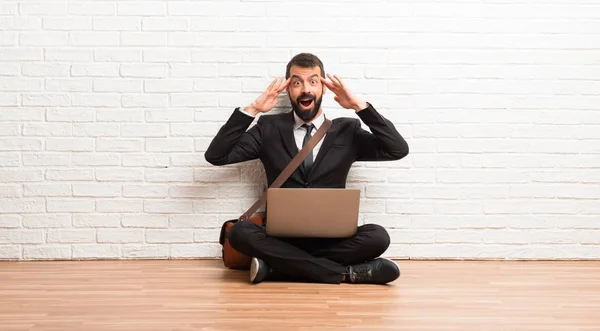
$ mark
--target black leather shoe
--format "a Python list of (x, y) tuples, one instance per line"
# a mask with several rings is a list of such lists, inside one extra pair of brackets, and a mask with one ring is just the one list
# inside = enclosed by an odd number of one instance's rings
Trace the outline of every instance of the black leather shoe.
[(271, 270), (269, 266), (265, 262), (258, 258), (253, 257), (251, 261), (250, 274), (250, 283), (257, 283), (261, 282), (265, 280), (269, 274)]
[(398, 265), (394, 262), (385, 258), (376, 258), (374, 260), (355, 265), (348, 266), (348, 272), (345, 276), (347, 282), (351, 283), (374, 284), (385, 284), (396, 280), (400, 275), (400, 271)]

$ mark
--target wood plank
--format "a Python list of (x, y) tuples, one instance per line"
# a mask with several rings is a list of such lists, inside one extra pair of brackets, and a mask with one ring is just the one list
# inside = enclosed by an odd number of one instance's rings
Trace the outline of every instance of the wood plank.
[(139, 261), (64, 261), (0, 262), (0, 331), (43, 330), (125, 330), (348, 330), (600, 330), (600, 261), (398, 261), (402, 271), (402, 277), (390, 285), (336, 285), (278, 282), (248, 284), (248, 272), (227, 270), (216, 260), (143, 260)]

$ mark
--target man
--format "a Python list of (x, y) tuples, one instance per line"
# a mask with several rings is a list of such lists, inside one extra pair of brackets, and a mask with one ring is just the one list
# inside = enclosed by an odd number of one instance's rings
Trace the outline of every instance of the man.
[[(292, 58), (286, 67), (286, 77), (275, 79), (266, 90), (251, 104), (243, 108), (236, 108), (228, 120), (214, 138), (205, 154), (206, 160), (214, 165), (226, 165), (260, 158), (265, 169), (269, 186), (302, 147), (305, 136), (310, 137), (324, 121), (325, 116), (321, 107), (322, 98), (328, 88), (335, 94), (334, 99), (342, 108), (354, 110), (360, 119), (371, 129), (371, 133), (361, 128), (361, 121), (349, 117), (334, 119), (330, 128), (308, 158), (308, 164), (299, 167), (281, 187), (288, 188), (312, 187), (317, 188), (344, 188), (351, 165), (356, 161), (380, 161), (399, 160), (408, 154), (408, 145), (391, 122), (379, 114), (372, 105), (356, 97), (339, 77), (325, 73), (321, 60), (312, 54), (302, 53)], [(276, 274), (303, 280), (335, 284), (343, 282), (356, 283), (387, 284), (400, 276), (399, 268), (393, 261), (378, 257), (387, 250), (390, 243), (389, 235), (383, 227), (373, 224), (360, 225), (355, 236), (343, 239), (307, 238), (277, 238), (266, 235), (265, 228), (250, 222), (238, 222), (229, 233), (229, 242), (233, 248), (253, 258), (250, 273), (250, 283), (257, 283), (268, 279)], [(276, 115), (260, 116), (270, 111), (278, 103), (278, 95), (285, 90), (290, 100), (294, 111)], [(248, 130), (256, 116), (260, 115), (256, 124)]]

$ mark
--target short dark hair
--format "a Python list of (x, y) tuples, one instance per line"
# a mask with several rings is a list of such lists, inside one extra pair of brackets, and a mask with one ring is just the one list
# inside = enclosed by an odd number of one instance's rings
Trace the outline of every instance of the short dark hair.
[(294, 65), (304, 68), (312, 68), (318, 66), (321, 70), (321, 76), (325, 78), (325, 73), (323, 64), (321, 60), (316, 56), (312, 54), (308, 53), (301, 53), (294, 56), (288, 63), (286, 69), (286, 80), (290, 75), (290, 68)]

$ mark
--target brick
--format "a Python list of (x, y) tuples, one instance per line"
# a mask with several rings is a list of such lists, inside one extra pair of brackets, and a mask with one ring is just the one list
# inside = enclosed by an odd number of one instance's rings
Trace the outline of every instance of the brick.
[(48, 122), (69, 122), (73, 123), (86, 122), (93, 122), (96, 115), (95, 109), (89, 109), (81, 108), (83, 109), (73, 108), (67, 109), (48, 109), (46, 112), (46, 117)]
[[(20, 73), (20, 66), (16, 64), (0, 64), (0, 76), (13, 76), (11, 77), (18, 76)], [(13, 88), (9, 87), (7, 88), (11, 89)]]
[(126, 109), (115, 110), (109, 109), (105, 110), (103, 109), (98, 111), (97, 118), (99, 122), (144, 122), (144, 110), (133, 110), (129, 109), (125, 110)]
[(162, 185), (148, 185), (145, 184), (141, 185), (123, 185), (123, 196), (126, 197), (151, 198), (165, 198), (169, 196), (169, 187)]
[(94, 244), (92, 245), (73, 245), (73, 259), (95, 259), (110, 258), (115, 259), (121, 256), (119, 245), (109, 244)]
[(90, 243), (95, 242), (96, 238), (96, 229), (48, 229), (48, 235), (47, 239), (48, 243)]
[(3, 151), (39, 151), (41, 148), (41, 142), (39, 139), (29, 138), (0, 138), (0, 152)]
[(168, 4), (168, 14), (174, 16), (215, 16), (218, 11), (218, 6), (214, 3), (209, 3), (187, 2), (172, 2)]
[(188, 138), (146, 138), (146, 151), (151, 152), (192, 152), (194, 148), (194, 143), (192, 139)]
[(73, 214), (73, 227), (83, 228), (87, 227), (96, 228), (112, 228), (120, 226), (120, 216), (111, 214), (99, 214), (88, 213), (84, 214)]
[(154, 93), (181, 92), (191, 92), (194, 86), (194, 82), (191, 80), (167, 80), (146, 80), (144, 87), (145, 92)]
[(203, 243), (199, 244), (175, 244), (171, 245), (171, 258), (196, 258), (204, 256), (217, 256), (221, 250), (220, 245), (212, 243)]
[(138, 139), (109, 138), (99, 138), (96, 142), (96, 151), (103, 152), (138, 152), (142, 150), (142, 141)]
[(65, 49), (57, 48), (53, 48), (51, 49), (46, 49), (44, 53), (45, 61), (52, 61), (83, 62), (93, 62), (93, 50), (74, 49), (64, 48)]
[(74, 79), (46, 79), (46, 90), (54, 92), (92, 92), (92, 80), (88, 79)]
[(142, 2), (130, 3), (124, 2), (126, 3), (118, 3), (117, 15), (122, 16), (165, 16), (167, 13), (167, 4), (160, 2)]
[(164, 137), (168, 136), (169, 129), (167, 125), (163, 124), (121, 124), (121, 133), (122, 137)]
[(144, 242), (144, 230), (130, 229), (98, 229), (98, 243), (140, 243)]
[(165, 62), (169, 63), (184, 62), (191, 62), (191, 51), (184, 49), (170, 49), (168, 50), (154, 49), (143, 50), (143, 62)]
[(71, 215), (65, 214), (33, 214), (29, 215), (23, 215), (23, 226), (27, 228), (65, 228), (70, 227), (71, 223)]
[(17, 34), (13, 32), (0, 32), (0, 46), (15, 46), (17, 43)]
[(121, 185), (117, 184), (113, 184), (103, 183), (100, 184), (96, 183), (84, 183), (79, 184), (72, 184), (73, 188), (73, 197), (116, 197), (121, 195)]
[(46, 150), (51, 151), (66, 151), (79, 152), (92, 151), (94, 148), (94, 143), (93, 139), (83, 138), (47, 138), (46, 143)]
[(82, 213), (93, 212), (95, 208), (95, 202), (89, 199), (59, 198), (48, 198), (46, 202), (47, 206), (47, 211), (53, 213), (63, 213), (67, 212), (76, 213)]
[(173, 215), (169, 216), (169, 226), (172, 228), (209, 228), (220, 227), (223, 223), (217, 215), (197, 214), (191, 215)]
[(194, 242), (207, 243), (213, 243), (218, 242), (219, 237), (221, 228), (214, 228), (212, 229), (206, 229), (198, 230), (194, 231)]
[(122, 46), (167, 46), (167, 34), (162, 32), (122, 32), (120, 42)]
[(124, 181), (129, 182), (142, 181), (144, 176), (144, 171), (141, 169), (112, 168), (104, 168), (96, 170), (96, 179), (99, 181), (104, 181), (108, 182), (115, 181)]
[(199, 168), (194, 170), (194, 181), (198, 182), (211, 183), (236, 182), (240, 182), (240, 170), (235, 168)]
[(406, 199), (410, 198), (410, 188), (406, 186), (402, 186), (396, 185), (393, 186), (389, 185), (384, 185), (368, 184), (366, 187), (366, 196), (369, 198), (401, 198)]
[(17, 215), (0, 215), (0, 228), (4, 229), (11, 228), (20, 228), (21, 226), (21, 220), (19, 216)]
[(115, 4), (111, 3), (69, 3), (68, 6), (68, 14), (72, 15), (93, 16), (113, 16), (116, 12), (116, 8)]
[[(211, 78), (213, 79), (205, 78), (201, 78), (199, 79), (195, 79), (193, 89), (195, 91), (201, 91), (224, 92), (237, 92), (242, 91), (242, 83), (240, 80), (232, 78)], [(262, 93), (262, 89), (260, 92)]]
[(122, 97), (122, 106), (126, 108), (131, 107), (157, 108), (167, 108), (169, 101), (169, 95), (139, 94), (124, 94)]
[(154, 214), (182, 214), (191, 213), (193, 210), (193, 201), (173, 200), (144, 200), (144, 212)]
[(56, 93), (51, 94), (49, 93), (43, 94), (22, 94), (22, 105), (25, 106), (42, 107), (65, 106), (71, 106), (71, 101), (69, 95)]
[(93, 84), (93, 90), (97, 92), (143, 92), (143, 80), (119, 79), (94, 79)]
[(22, 196), (22, 188), (20, 184), (2, 185), (0, 183), (0, 198), (16, 198)]
[(162, 64), (122, 64), (121, 67), (120, 72), (123, 77), (146, 78), (163, 78), (167, 76), (167, 69), (166, 65)]
[[(45, 111), (43, 109), (31, 108), (22, 108), (22, 107), (18, 110), (4, 109), (0, 112), (0, 121), (7, 122), (37, 121), (40, 121), (44, 120), (44, 115)], [(15, 95), (13, 100), (11, 94), (4, 94), (0, 93), (0, 104), (4, 101), (12, 101), (8, 103), (12, 103), (14, 100), (14, 107), (17, 103), (17, 99)]]
[(207, 136), (211, 138), (218, 132), (221, 127), (220, 123), (202, 123), (186, 124), (188, 123), (181, 124), (177, 124), (173, 123), (171, 126), (171, 134), (174, 136), (188, 136), (192, 137), (203, 136)]
[(204, 200), (194, 201), (194, 212), (197, 213), (242, 213), (246, 210), (242, 210), (241, 201), (237, 200), (211, 199), (202, 199)]
[(0, 91), (9, 91), (13, 92), (24, 91), (39, 91), (42, 89), (43, 81), (38, 79), (32, 79), (28, 78), (24, 79), (4, 78), (0, 78)]
[(96, 211), (100, 213), (137, 213), (142, 212), (142, 201), (134, 199), (101, 199), (96, 201)]
[(92, 32), (69, 32), (69, 46), (97, 46), (101, 47), (108, 46), (119, 46), (119, 36), (118, 32), (99, 32), (96, 31)]
[(168, 195), (175, 198), (211, 198), (220, 197), (225, 198), (244, 197), (249, 193), (255, 193), (256, 190), (250, 189), (246, 186), (237, 186), (218, 189), (220, 188), (215, 185), (199, 185), (197, 186), (170, 186), (168, 189)]
[(0, 136), (7, 136), (5, 137), (12, 136), (18, 136), (20, 133), (20, 125), (17, 123), (1, 123), (0, 126)]
[(169, 254), (169, 245), (123, 245), (122, 249), (124, 258), (139, 259), (145, 259), (168, 258)]
[(52, 181), (88, 181), (93, 180), (93, 170), (89, 169), (51, 169), (46, 171), (46, 179)]
[(70, 259), (72, 255), (71, 246), (69, 245), (37, 245), (33, 246), (24, 246), (23, 257), (24, 259), (35, 260), (66, 260)]
[(141, 19), (134, 17), (93, 17), (93, 29), (99, 31), (137, 31), (141, 29)]
[(15, 245), (0, 245), (0, 259), (5, 260), (18, 260), (22, 258), (21, 251), (21, 246)]
[(147, 169), (145, 173), (145, 182), (161, 182), (165, 183), (172, 182), (191, 182), (194, 180), (194, 176), (193, 169), (189, 168), (165, 168), (161, 169), (160, 168), (156, 169)]
[(71, 70), (71, 75), (75, 77), (115, 77), (119, 75), (119, 69), (118, 65), (114, 64), (79, 64), (77, 63), (72, 65)]
[(24, 184), (23, 189), (23, 196), (28, 197), (60, 197), (71, 196), (71, 186), (68, 184)]
[(170, 66), (170, 73), (171, 77), (180, 78), (184, 78), (207, 77), (214, 78), (218, 73), (216, 65), (212, 64), (179, 64), (175, 63)]
[(30, 169), (18, 168), (20, 169), (8, 170), (0, 170), (0, 182), (5, 183), (16, 182), (14, 183), (20, 182), (18, 183), (27, 182), (39, 182), (43, 181), (44, 177), (44, 171), (37, 169)]
[(168, 111), (160, 110), (148, 110), (146, 113), (146, 122), (189, 122), (193, 120), (194, 116), (194, 109), (174, 109), (170, 108), (172, 109)]
[(169, 215), (165, 215), (131, 214), (123, 215), (122, 223), (123, 227), (142, 228), (167, 228), (169, 223), (168, 219)]
[(41, 123), (23, 123), (23, 136), (38, 136), (42, 137), (47, 136), (71, 136), (71, 124), (63, 124)]
[(28, 2), (19, 4), (19, 13), (22, 15), (30, 15), (34, 16), (39, 15), (67, 15), (67, 7), (66, 3), (56, 2), (47, 2)]
[(73, 127), (73, 136), (78, 137), (115, 137), (119, 136), (120, 130), (119, 125), (115, 124), (94, 123), (92, 124), (80, 124)]
[(72, 103), (74, 106), (85, 107), (121, 107), (121, 94), (95, 93), (78, 93), (73, 95)]
[(107, 48), (103, 48), (95, 50), (94, 55), (94, 60), (98, 62), (140, 62), (142, 53), (141, 50), (131, 49)]
[(137, 166), (148, 167), (163, 168), (169, 166), (170, 163), (168, 154), (157, 154), (146, 153), (142, 154), (129, 154), (123, 155), (123, 159), (122, 164), (125, 167), (139, 167)]
[(44, 29), (48, 30), (67, 31), (71, 31), (90, 30), (92, 26), (92, 22), (90, 18), (86, 18), (70, 17), (67, 19), (61, 17), (53, 18), (48, 18), (44, 17), (43, 20), (43, 25)]
[[(43, 243), (43, 230), (4, 230), (0, 232), (0, 244), (38, 244)], [(190, 231), (190, 237), (192, 234)]]
[(146, 242), (151, 243), (193, 243), (193, 232), (188, 230), (151, 230), (146, 230)]
[(73, 165), (78, 166), (117, 166), (121, 164), (121, 160), (120, 155), (116, 154), (104, 153), (78, 153), (73, 156)]
[(36, 46), (41, 47), (45, 46), (49, 47), (66, 46), (69, 44), (69, 37), (67, 32), (21, 32), (19, 35), (19, 46)]

